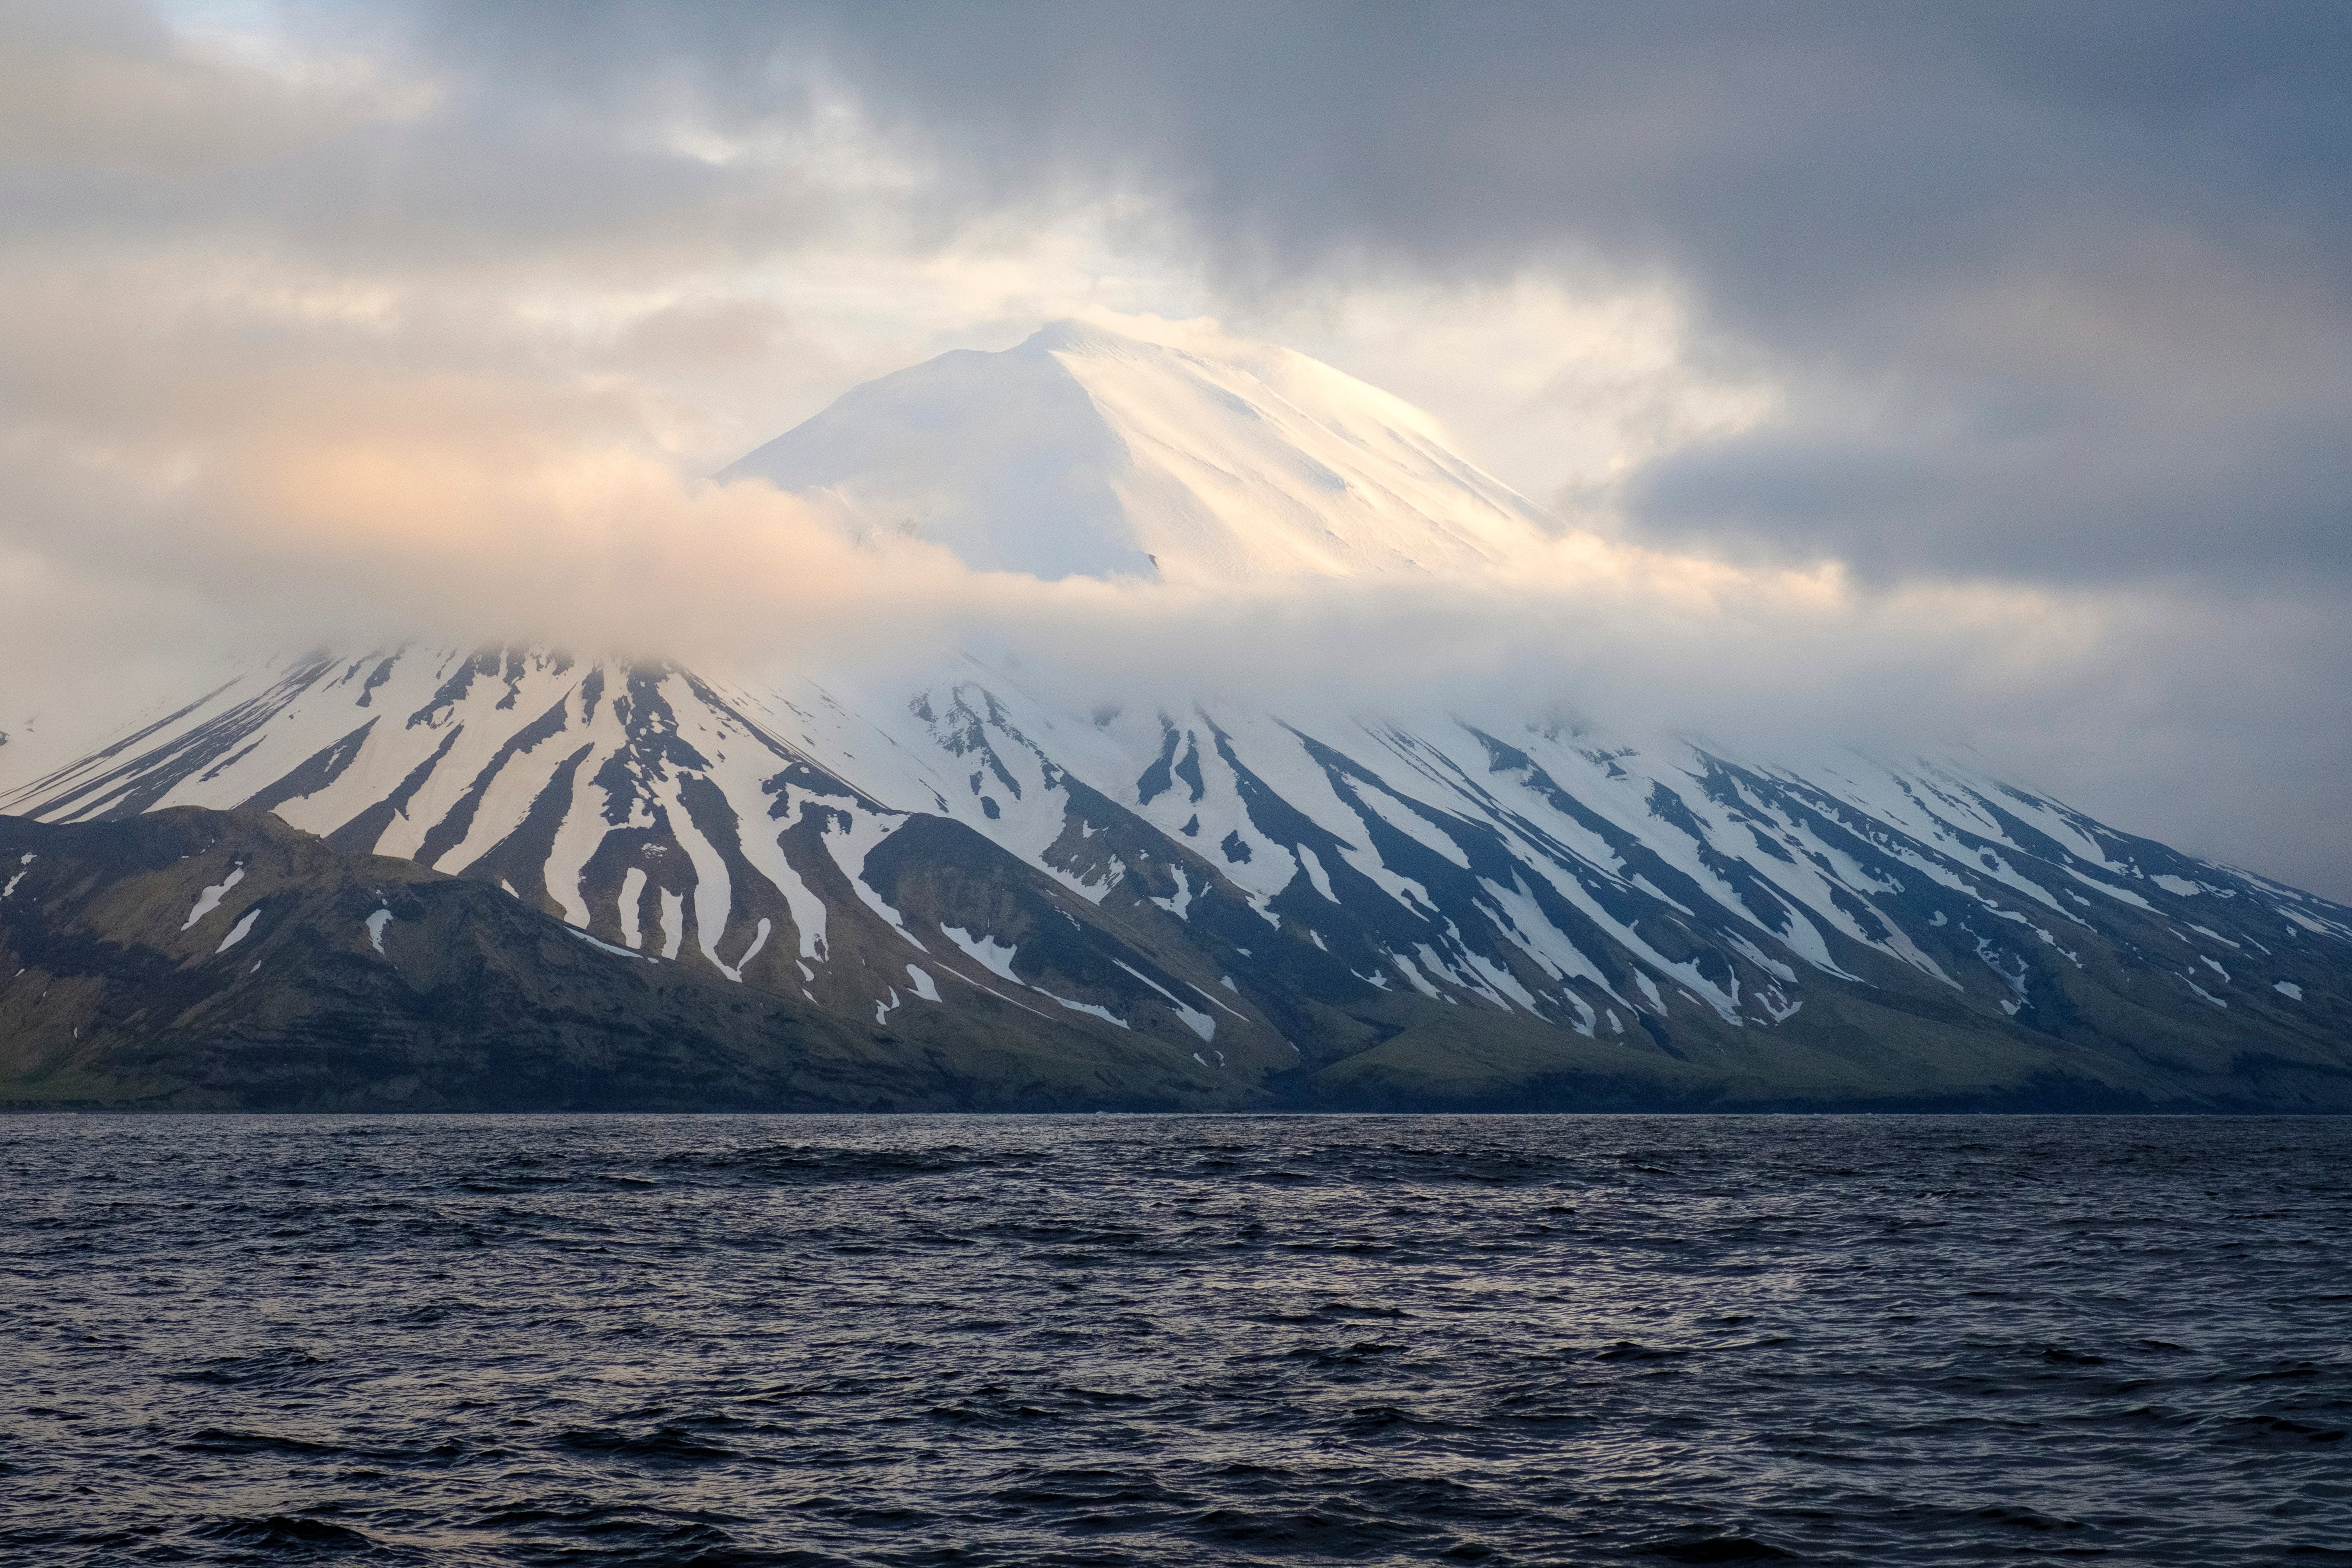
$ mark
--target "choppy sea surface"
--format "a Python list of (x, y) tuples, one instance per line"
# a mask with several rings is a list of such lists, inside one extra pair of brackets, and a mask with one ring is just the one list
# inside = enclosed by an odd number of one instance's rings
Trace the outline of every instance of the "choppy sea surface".
[(2207, 1565), (2352, 1559), (2352, 1121), (2252, 1119), (1099, 1116), (1066, 1118), (8, 1118), (0, 1129), (0, 1558), (16, 1564), (319, 1562), (452, 1564), (1941, 1563), (2063, 1557)]

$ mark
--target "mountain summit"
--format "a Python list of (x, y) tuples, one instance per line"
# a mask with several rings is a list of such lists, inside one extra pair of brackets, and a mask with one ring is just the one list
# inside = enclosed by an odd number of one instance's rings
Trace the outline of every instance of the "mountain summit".
[(868, 529), (895, 529), (944, 543), (971, 566), (1056, 578), (1083, 574), (1207, 582), (1299, 574), (1366, 577), (1476, 573), (1508, 563), (1551, 526), (1538, 509), (1449, 447), (1436, 421), (1406, 403), (1304, 355), (1279, 347), (1223, 342), (1211, 353), (1142, 340), (1066, 320), (1003, 352), (957, 351), (855, 388), (825, 410), (724, 470), (721, 479), (761, 478), (792, 492), (829, 494)]
[[(251, 667), (184, 703), (126, 691), (116, 740), (42, 776), (0, 779), (0, 1103), (336, 1109), (604, 1106), (794, 1109), (2147, 1109), (2352, 1111), (2352, 910), (2139, 838), (1948, 760), (1739, 754), (1684, 740), (1650, 745), (1511, 710), (1364, 712), (1339, 695), (1076, 703), (1039, 667), (962, 657), (922, 671), (850, 660), (756, 682), (541, 647), (408, 647)], [(1064, 322), (1003, 353), (956, 353), (866, 385), (730, 471), (831, 497), (863, 525), (921, 532), (990, 570), (1233, 583), (1467, 577), (1507, 566), (1541, 538), (1541, 514), (1460, 458), (1410, 406), (1297, 354), (1223, 342), (1205, 353)]]

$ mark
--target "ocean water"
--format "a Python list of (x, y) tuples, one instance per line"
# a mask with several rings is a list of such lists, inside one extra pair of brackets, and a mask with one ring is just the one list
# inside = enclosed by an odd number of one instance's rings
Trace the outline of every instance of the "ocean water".
[(1990, 1563), (2059, 1557), (2206, 1565), (2352, 1560), (2352, 1122), (2313, 1119), (1105, 1117), (1064, 1118), (16, 1118), (0, 1121), (0, 1558), (13, 1563), (921, 1564)]

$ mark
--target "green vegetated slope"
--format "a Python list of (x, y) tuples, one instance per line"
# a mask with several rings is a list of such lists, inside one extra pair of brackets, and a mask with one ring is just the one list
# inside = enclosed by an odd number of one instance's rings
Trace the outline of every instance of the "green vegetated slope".
[[(2095, 952), (2036, 981), (2032, 1026), (1867, 952), (1842, 955), (1862, 980), (1812, 979), (1804, 1009), (1776, 1026), (1738, 1025), (1689, 1009), (1622, 1036), (1591, 1036), (1497, 1007), (1328, 984), (1318, 947), (1208, 917), (1176, 921), (1142, 896), (1090, 902), (952, 821), (910, 823), (866, 871), (901, 923), (835, 918), (828, 967), (869, 976), (856, 1001), (731, 980), (690, 952), (674, 961), (595, 941), (487, 881), (433, 873), (412, 861), (339, 851), (265, 813), (177, 809), (83, 826), (0, 820), (0, 1100), (6, 1107), (242, 1110), (2106, 1109), (2352, 1110), (2352, 1036), (2342, 974), (2315, 963), (2294, 1008), (2213, 1007), (2201, 1018), (2137, 997), (2129, 965)], [(949, 930), (1005, 932), (1025, 953), (1023, 987), (1002, 981), (958, 947)]]

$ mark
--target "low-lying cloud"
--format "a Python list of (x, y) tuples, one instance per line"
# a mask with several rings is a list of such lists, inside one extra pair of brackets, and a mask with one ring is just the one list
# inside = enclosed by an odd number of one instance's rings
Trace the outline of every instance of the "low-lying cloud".
[[(2163, 32), (2117, 9), (1983, 6), (1942, 21), (1832, 8), (1489, 9), (1442, 29), (1311, 7), (1194, 7), (1180, 17), (1004, 8), (385, 6), (292, 15), (278, 32), (223, 34), (215, 11), (79, 3), (8, 8), (0, 128), (0, 775), (102, 730), (224, 659), (403, 641), (553, 640), (758, 674), (836, 661), (917, 673), (967, 647), (1076, 706), (1211, 700), (1580, 720), (1627, 736), (1696, 731), (1753, 755), (1955, 745), (2120, 825), (2352, 898), (2352, 707), (2344, 458), (2351, 340), (2340, 205), (2314, 200), (2345, 163), (2327, 14), (2281, 6)], [(1045, 318), (1102, 310), (1223, 318), (1422, 400), (1570, 524), (1538, 557), (1486, 583), (1286, 585), (1240, 594), (981, 574), (914, 541), (858, 543), (819, 506), (704, 477), (857, 382), (952, 347), (1008, 347)]]
[[(2344, 712), (2305, 727), (2200, 655), (2221, 618), (2192, 603), (1987, 585), (1858, 586), (1843, 571), (1741, 567), (1572, 531), (1489, 579), (1422, 582), (1312, 579), (1218, 587), (975, 573), (935, 544), (882, 534), (753, 479), (723, 485), (681, 470), (621, 401), (562, 397), (513, 381), (433, 376), (310, 377), (262, 378), (208, 421), (189, 415), (105, 451), (10, 447), (6, 480), (18, 503), (0, 536), (0, 611), (11, 627), (8, 728), (40, 720), (12, 774), (125, 726), (155, 693), (205, 681), (216, 666), (324, 647), (351, 651), (417, 640), (467, 646), (521, 639), (668, 658), (740, 679), (850, 670), (866, 688), (926, 679), (966, 650), (1074, 710), (1241, 702), (1310, 719), (1340, 710), (1415, 720), (1464, 712), (1497, 724), (1562, 721), (1638, 742), (1685, 732), (1757, 759), (1801, 762), (1834, 746), (1962, 752), (2118, 819), (2320, 886), (2342, 844), (2289, 830), (2266, 841), (2238, 806), (2276, 775), (2276, 733), (2309, 732), (2322, 780)], [(2327, 657), (2338, 630), (2269, 619), (2237, 656), (2290, 663)], [(2273, 797), (2273, 823), (2324, 820), (2315, 790)], [(2182, 799), (2182, 776), (2212, 780), (2218, 800)]]

